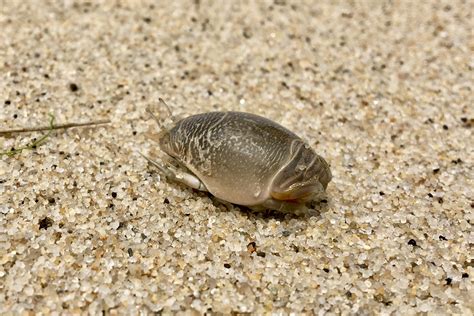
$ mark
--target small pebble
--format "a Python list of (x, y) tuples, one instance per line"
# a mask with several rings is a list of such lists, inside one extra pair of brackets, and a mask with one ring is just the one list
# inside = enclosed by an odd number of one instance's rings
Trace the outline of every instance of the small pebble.
[(70, 83), (69, 86), (70, 90), (73, 92), (75, 92), (79, 90), (79, 89), (78, 85), (74, 83)]
[(40, 220), (38, 224), (39, 224), (39, 229), (43, 229), (45, 230), (52, 226), (53, 224), (53, 220), (48, 217), (44, 217), (44, 218)]
[(253, 253), (256, 252), (257, 248), (256, 243), (254, 242), (250, 242), (247, 246), (247, 250), (249, 253)]

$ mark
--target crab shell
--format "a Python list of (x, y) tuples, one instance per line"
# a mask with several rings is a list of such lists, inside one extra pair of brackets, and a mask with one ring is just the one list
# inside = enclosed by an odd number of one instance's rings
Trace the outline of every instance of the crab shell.
[(251, 207), (278, 208), (281, 203), (297, 206), (323, 194), (332, 176), (328, 163), (299, 137), (279, 124), (260, 116), (242, 112), (209, 112), (188, 117), (179, 121), (171, 128), (163, 132), (159, 140), (160, 148), (199, 179), (211, 194), (220, 199), (232, 203)]

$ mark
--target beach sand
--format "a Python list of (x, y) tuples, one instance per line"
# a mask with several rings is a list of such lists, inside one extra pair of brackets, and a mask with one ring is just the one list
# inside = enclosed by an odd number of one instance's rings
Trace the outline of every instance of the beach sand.
[[(474, 240), (473, 99), (473, 1), (464, 1), (148, 1), (35, 1), (5, 0), (0, 2), (0, 129), (48, 125), (51, 113), (56, 124), (109, 119), (111, 124), (93, 128), (76, 128), (53, 132), (42, 146), (0, 159), (0, 314), (22, 314), (84, 313), (114, 315), (158, 312), (199, 314), (214, 313), (399, 314), (473, 314)], [(211, 196), (168, 181), (137, 152), (161, 158), (160, 150), (149, 135), (160, 131), (146, 111), (147, 106), (159, 108), (158, 97), (165, 99), (176, 117), (216, 110), (247, 111), (267, 117), (296, 132), (330, 163), (333, 177), (327, 191), (327, 201), (315, 204), (313, 209), (301, 215), (251, 211), (243, 207), (221, 204)], [(45, 133), (0, 135), (0, 146), (5, 150), (22, 147)]]

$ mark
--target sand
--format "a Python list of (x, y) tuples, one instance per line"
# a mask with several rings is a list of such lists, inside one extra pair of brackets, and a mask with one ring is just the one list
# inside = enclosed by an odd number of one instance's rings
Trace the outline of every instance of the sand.
[[(473, 104), (473, 1), (158, 1), (36, 1), (4, 0), (0, 2), (0, 129), (47, 125), (52, 113), (57, 123), (111, 119), (110, 125), (53, 132), (42, 146), (12, 156), (0, 156), (0, 314), (136, 314), (161, 313), (344, 314), (473, 314), (474, 239)], [(251, 211), (242, 207), (221, 204), (211, 196), (169, 181), (138, 154), (138, 150), (158, 159), (162, 154), (149, 134), (158, 132), (158, 127), (145, 111), (147, 106), (158, 107), (158, 97), (164, 98), (178, 117), (214, 110), (237, 110), (260, 114), (282, 124), (304, 138), (330, 163), (333, 175), (326, 202), (316, 203), (310, 211), (301, 215)], [(45, 133), (0, 135), (1, 150), (22, 147)]]

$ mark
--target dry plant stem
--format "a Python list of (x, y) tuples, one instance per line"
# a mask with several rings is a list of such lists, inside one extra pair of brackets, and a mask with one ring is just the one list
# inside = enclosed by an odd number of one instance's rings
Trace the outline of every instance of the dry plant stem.
[(64, 129), (76, 127), (90, 126), (97, 125), (106, 124), (110, 123), (110, 120), (100, 120), (96, 121), (81, 123), (70, 123), (55, 125), (53, 127), (49, 126), (45, 126), (28, 128), (21, 128), (17, 129), (5, 130), (0, 131), (0, 135), (2, 135), (14, 133), (23, 133), (41, 131), (51, 130)]

